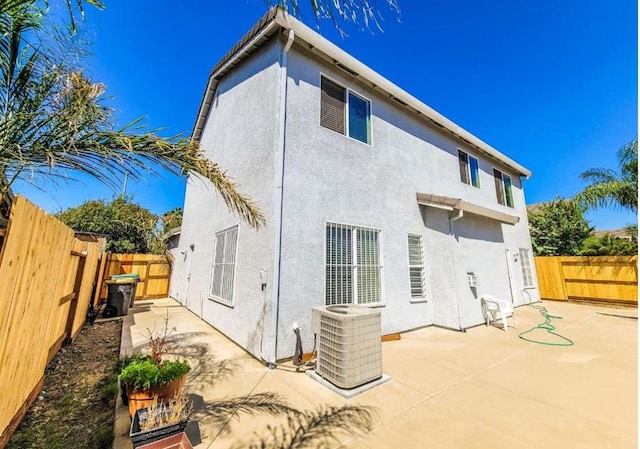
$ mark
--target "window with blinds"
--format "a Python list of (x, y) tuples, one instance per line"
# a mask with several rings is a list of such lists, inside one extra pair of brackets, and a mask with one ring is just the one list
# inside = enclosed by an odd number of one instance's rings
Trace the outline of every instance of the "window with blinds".
[(365, 143), (371, 144), (371, 135), (370, 102), (364, 98), (356, 94), (350, 90), (324, 77), (321, 77), (321, 97), (320, 120), (321, 126), (325, 127), (334, 131)]
[(422, 236), (408, 234), (408, 250), (409, 274), (411, 297), (413, 299), (422, 299), (425, 297), (424, 278), (425, 277), (424, 262), (422, 243)]
[(347, 304), (376, 304), (382, 302), (381, 283), (381, 277), (380, 230), (333, 223), (328, 223), (326, 227), (326, 271), (325, 275), (326, 305)]
[(505, 205), (511, 208), (514, 208), (513, 194), (511, 180), (510, 176), (494, 168), (494, 180), (498, 203), (502, 205)]
[(216, 233), (215, 245), (210, 296), (214, 299), (229, 305), (233, 305), (233, 300), (235, 273), (235, 268), (237, 244), (238, 226), (235, 226)]
[(458, 150), (459, 161), (459, 165), (461, 181), (467, 184), (471, 185), (475, 187), (480, 188), (479, 168), (479, 163), (478, 159), (461, 150)]
[(524, 286), (526, 288), (534, 287), (533, 263), (531, 256), (531, 250), (524, 248), (520, 248), (519, 253), (521, 265), (522, 274)]
[(321, 79), (321, 125), (338, 133), (345, 134), (345, 116), (346, 90), (345, 88), (323, 77)]

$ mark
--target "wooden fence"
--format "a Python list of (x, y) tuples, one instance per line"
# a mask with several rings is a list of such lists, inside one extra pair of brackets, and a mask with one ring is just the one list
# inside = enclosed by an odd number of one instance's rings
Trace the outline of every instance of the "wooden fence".
[(102, 251), (95, 245), (88, 245), (75, 239), (73, 230), (22, 197), (16, 196), (12, 206), (0, 257), (0, 448), (4, 447), (30, 405), (38, 395), (43, 385), (45, 367), (57, 352), (65, 339), (73, 339), (81, 329), (92, 294), (97, 266)]
[(534, 257), (541, 298), (554, 300), (608, 304), (638, 307), (638, 256), (625, 256), (569, 257), (559, 256), (557, 257)]
[[(111, 275), (137, 273), (140, 277), (135, 296), (137, 300), (168, 297), (169, 293), (169, 285), (171, 269), (168, 261), (166, 257), (160, 255), (140, 254), (108, 254), (104, 271), (103, 279), (109, 279)], [(100, 292), (100, 300), (106, 300), (107, 296), (107, 291), (106, 286), (102, 281), (102, 288)]]

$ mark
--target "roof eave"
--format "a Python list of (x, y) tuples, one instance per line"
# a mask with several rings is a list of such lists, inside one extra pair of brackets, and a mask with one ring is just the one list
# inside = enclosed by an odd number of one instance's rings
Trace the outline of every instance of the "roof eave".
[(293, 30), (296, 36), (296, 42), (302, 40), (310, 46), (308, 50), (322, 53), (334, 61), (334, 65), (338, 66), (360, 80), (365, 81), (373, 88), (388, 95), (392, 100), (416, 114), (423, 117), (435, 127), (447, 131), (459, 140), (516, 171), (522, 176), (529, 178), (532, 172), (475, 136), (382, 76), (319, 34), (279, 8), (274, 8), (261, 19), (216, 65), (211, 73), (192, 135), (193, 140), (199, 140), (209, 111), (217, 83), (221, 76), (232, 67), (233, 63), (247, 52), (251, 51), (256, 44), (265, 41), (277, 27)]

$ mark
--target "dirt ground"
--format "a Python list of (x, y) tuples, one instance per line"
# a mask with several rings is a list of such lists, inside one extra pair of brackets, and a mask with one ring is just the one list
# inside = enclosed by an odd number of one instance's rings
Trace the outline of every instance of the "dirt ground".
[(118, 393), (117, 374), (119, 356), (122, 320), (115, 320), (85, 325), (73, 344), (63, 347), (46, 368), (44, 388), (30, 409), (10, 441), (7, 449), (85, 449), (106, 449), (112, 446), (115, 399)]

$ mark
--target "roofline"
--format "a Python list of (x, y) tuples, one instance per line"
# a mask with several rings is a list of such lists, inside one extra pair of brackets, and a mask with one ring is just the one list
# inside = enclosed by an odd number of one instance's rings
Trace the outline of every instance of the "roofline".
[(357, 79), (364, 82), (377, 91), (387, 95), (395, 102), (428, 121), (436, 128), (447, 131), (456, 138), (515, 170), (521, 175), (529, 178), (532, 172), (425, 104), (373, 70), (278, 7), (269, 11), (222, 59), (211, 72), (192, 135), (193, 140), (199, 140), (208, 114), (217, 83), (226, 72), (241, 60), (256, 49), (280, 28), (294, 31), (297, 42), (303, 41), (308, 45), (307, 50), (313, 53), (319, 53), (332, 60), (334, 65), (344, 70)]

